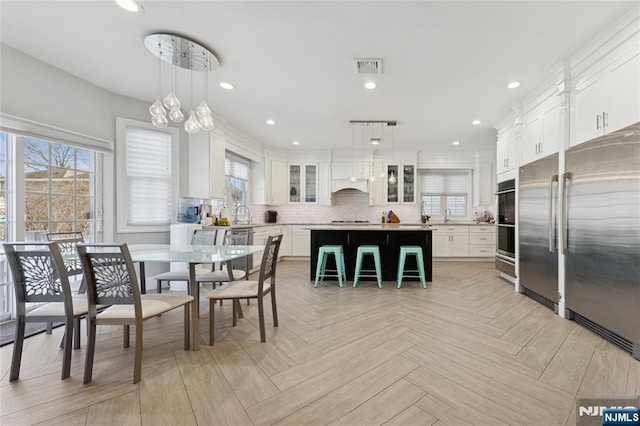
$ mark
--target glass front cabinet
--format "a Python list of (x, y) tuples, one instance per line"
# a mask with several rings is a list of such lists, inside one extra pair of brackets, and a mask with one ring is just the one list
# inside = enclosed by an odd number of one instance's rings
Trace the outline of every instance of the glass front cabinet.
[(318, 183), (318, 169), (317, 164), (289, 164), (289, 203), (317, 203)]
[(416, 189), (415, 184), (415, 165), (387, 164), (386, 199), (387, 203), (398, 203), (415, 204), (415, 193)]

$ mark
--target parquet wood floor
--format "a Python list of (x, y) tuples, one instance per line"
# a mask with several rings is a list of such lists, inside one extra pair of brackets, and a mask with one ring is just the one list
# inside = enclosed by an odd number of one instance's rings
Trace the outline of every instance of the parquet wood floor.
[(433, 280), (425, 291), (415, 283), (405, 283), (399, 291), (393, 282), (384, 282), (381, 290), (372, 282), (363, 282), (355, 289), (328, 281), (315, 288), (308, 279), (308, 261), (284, 261), (279, 263), (277, 293), (280, 327), (273, 329), (267, 301), (267, 342), (260, 344), (255, 301), (245, 312), (237, 327), (231, 327), (231, 303), (216, 307), (216, 345), (208, 347), (208, 312), (203, 302), (201, 325), (202, 350), (183, 352), (181, 312), (173, 312), (145, 322), (142, 382), (132, 385), (133, 348), (123, 349), (120, 327), (100, 327), (92, 384), (82, 385), (84, 349), (73, 350), (72, 376), (61, 382), (60, 328), (49, 336), (42, 334), (26, 340), (20, 381), (8, 383), (12, 345), (1, 348), (0, 417), (1, 425), (272, 425), (453, 425), (457, 424), (510, 425), (575, 425), (575, 397), (636, 397), (640, 392), (640, 363), (621, 350), (573, 322), (560, 318), (528, 297), (514, 293), (512, 285), (498, 278), (492, 263), (464, 262), (434, 262)]

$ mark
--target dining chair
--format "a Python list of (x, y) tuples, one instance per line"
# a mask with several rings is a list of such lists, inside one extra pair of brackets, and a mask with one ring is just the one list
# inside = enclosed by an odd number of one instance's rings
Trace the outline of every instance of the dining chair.
[[(226, 284), (212, 290), (207, 296), (209, 299), (209, 335), (210, 345), (214, 345), (214, 307), (215, 301), (246, 299), (257, 299), (259, 321), (261, 342), (266, 342), (263, 303), (264, 296), (270, 293), (271, 297), (272, 310), (274, 327), (278, 327), (276, 300), (276, 270), (278, 253), (283, 236), (281, 234), (269, 236), (268, 238), (262, 258), (258, 281), (246, 280), (231, 281)], [(233, 307), (233, 327), (237, 322), (237, 312), (236, 303), (232, 303)]]
[[(14, 382), (19, 376), (25, 333), (26, 322), (42, 322), (47, 323), (64, 321), (65, 327), (63, 346), (64, 352), (63, 356), (62, 379), (69, 377), (71, 368), (72, 338), (74, 334), (74, 322), (79, 325), (79, 319), (88, 313), (87, 298), (79, 295), (73, 296), (70, 287), (67, 273), (60, 250), (56, 242), (10, 242), (2, 244), (12, 273), (16, 302), (16, 328), (9, 380)], [(40, 304), (31, 309), (26, 305), (32, 303)], [(79, 328), (76, 336), (79, 343)]]
[[(84, 374), (84, 384), (92, 380), (93, 363), (96, 343), (96, 325), (124, 325), (124, 347), (129, 347), (129, 325), (135, 325), (135, 350), (133, 383), (137, 383), (141, 377), (143, 330), (143, 321), (179, 307), (184, 307), (184, 349), (189, 350), (190, 304), (194, 299), (192, 295), (178, 294), (140, 294), (139, 284), (131, 256), (126, 244), (95, 244), (79, 243), (77, 248), (87, 283), (88, 313), (88, 327), (89, 331)], [(98, 313), (97, 305), (111, 305)]]
[[(198, 283), (213, 283), (215, 288), (215, 283), (228, 282), (233, 275), (233, 281), (248, 279), (249, 268), (248, 265), (248, 257), (246, 256), (239, 259), (234, 260), (231, 273), (230, 275), (226, 264), (220, 264), (220, 269), (197, 274), (196, 279)], [(250, 229), (229, 229), (224, 232), (223, 245), (248, 245)]]
[[(218, 229), (195, 229), (192, 235), (191, 245), (214, 245), (217, 243)], [(178, 270), (176, 271), (170, 271), (159, 274), (153, 277), (157, 283), (157, 293), (161, 293), (163, 282), (182, 281), (189, 282), (189, 270)], [(204, 273), (211, 272), (214, 266), (207, 268), (200, 266), (196, 267), (196, 276)]]
[[(47, 241), (54, 241), (57, 243), (63, 258), (64, 265), (69, 278), (74, 277), (78, 277), (82, 275), (82, 266), (78, 258), (69, 259), (64, 256), (75, 255), (76, 251), (75, 247), (77, 243), (84, 242), (83, 233), (73, 231), (71, 232), (54, 232), (45, 234)], [(74, 349), (80, 348), (80, 318), (76, 318), (74, 330), (76, 334), (74, 338)], [(83, 294), (86, 290), (86, 283), (82, 280), (78, 289), (78, 293)], [(52, 334), (52, 323), (47, 323), (46, 334)]]

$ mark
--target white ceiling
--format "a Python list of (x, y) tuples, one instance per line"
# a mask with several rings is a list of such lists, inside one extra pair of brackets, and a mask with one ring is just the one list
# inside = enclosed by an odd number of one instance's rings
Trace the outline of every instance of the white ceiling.
[[(637, 1), (537, 2), (381, 1), (257, 2), (235, 1), (140, 1), (145, 12), (137, 15), (124, 11), (112, 1), (0, 1), (1, 42), (110, 91), (152, 102), (158, 93), (158, 61), (144, 46), (143, 37), (158, 30), (185, 35), (213, 49), (222, 65), (209, 76), (209, 103), (214, 111), (260, 141), (279, 148), (301, 150), (350, 147), (354, 139), (360, 144), (362, 135), (359, 128), (353, 135), (349, 120), (398, 120), (393, 137), (395, 150), (414, 149), (442, 152), (458, 150), (495, 150), (495, 126), (513, 104), (549, 77), (551, 67), (568, 58), (636, 5)], [(373, 78), (380, 85), (373, 92), (362, 88), (367, 76), (355, 75), (352, 58), (383, 58), (385, 73)], [(179, 71), (178, 95), (185, 105), (189, 103), (189, 71)], [(217, 86), (222, 81), (232, 82), (238, 88), (232, 92)], [(522, 87), (510, 91), (505, 85), (512, 80), (522, 81)], [(163, 84), (168, 90), (170, 65), (166, 65)], [(201, 93), (201, 75), (195, 75), (196, 94)], [(392, 131), (387, 127), (384, 134), (388, 149)], [(265, 119), (276, 119), (277, 126), (266, 126)], [(472, 119), (482, 119), (481, 126), (471, 126)], [(453, 147), (452, 140), (461, 140), (461, 146)], [(291, 145), (292, 140), (300, 141), (298, 148)]]

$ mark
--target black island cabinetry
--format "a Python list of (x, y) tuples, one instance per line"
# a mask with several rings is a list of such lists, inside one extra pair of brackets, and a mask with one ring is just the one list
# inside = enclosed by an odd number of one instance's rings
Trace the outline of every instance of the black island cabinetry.
[[(427, 281), (432, 281), (432, 231), (423, 227), (401, 226), (390, 228), (382, 225), (376, 228), (370, 226), (364, 227), (347, 227), (343, 226), (311, 229), (310, 279), (314, 282), (315, 278), (319, 247), (323, 245), (342, 245), (344, 249), (347, 280), (353, 280), (357, 253), (357, 248), (362, 245), (376, 245), (380, 247), (383, 281), (396, 281), (400, 249), (402, 245), (416, 245), (422, 247), (426, 278)], [(405, 266), (405, 270), (417, 270), (417, 265), (414, 256), (408, 256)], [(372, 256), (365, 256), (362, 268), (373, 270), (374, 266)], [(327, 269), (335, 269), (335, 263), (331, 255), (327, 262)], [(419, 281), (418, 278), (404, 278), (403, 281)], [(375, 280), (375, 278), (362, 278), (362, 280)]]

